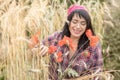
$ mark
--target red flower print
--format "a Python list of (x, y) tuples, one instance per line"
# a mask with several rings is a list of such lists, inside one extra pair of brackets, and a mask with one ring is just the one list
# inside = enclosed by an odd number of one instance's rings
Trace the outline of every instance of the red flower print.
[(73, 41), (68, 37), (64, 36), (63, 39), (58, 42), (59, 47), (60, 46), (64, 46), (62, 45), (68, 44), (68, 45)]
[(86, 32), (86, 36), (89, 38), (92, 36), (92, 32), (89, 28)]
[(62, 45), (66, 44), (66, 42), (62, 40), (61, 39), (58, 43), (59, 46), (64, 46)]
[(62, 57), (58, 57), (56, 60), (56, 62), (62, 62), (63, 60), (63, 58)]
[(49, 45), (48, 53), (52, 54), (53, 53), (57, 50), (57, 47), (52, 45), (50, 47)]
[(90, 41), (90, 46), (94, 48), (99, 41), (99, 37), (97, 36), (91, 36)]
[(72, 41), (69, 37), (65, 36), (64, 35), (63, 41), (67, 42), (65, 43), (69, 45), (71, 42), (72, 44)]
[(38, 35), (39, 37), (40, 33), (39, 31), (34, 35), (32, 36), (30, 40), (31, 42), (31, 44), (29, 44), (30, 49), (31, 48), (35, 47), (35, 44), (36, 46), (39, 42)]
[(61, 57), (62, 56), (62, 52), (58, 52), (57, 55), (57, 57)]
[(99, 37), (98, 36), (94, 36), (93, 37), (92, 32), (89, 28), (86, 32), (86, 36), (89, 38), (90, 42), (91, 43), (89, 43), (92, 48), (94, 48), (99, 41)]
[(64, 36), (64, 38), (58, 42), (58, 45), (61, 46), (65, 45), (65, 44), (69, 46), (72, 50), (75, 50), (75, 46), (72, 42), (72, 40), (68, 37)]
[(59, 52), (57, 53), (56, 62), (62, 62), (63, 61), (62, 52)]

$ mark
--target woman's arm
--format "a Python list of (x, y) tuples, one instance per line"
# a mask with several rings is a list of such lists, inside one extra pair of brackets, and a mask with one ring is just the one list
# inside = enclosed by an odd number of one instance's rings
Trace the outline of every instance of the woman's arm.
[[(93, 63), (94, 61), (92, 68), (93, 71), (91, 72), (94, 74), (98, 74), (102, 71), (103, 65), (102, 51), (102, 49), (100, 44), (99, 42), (93, 50)], [(100, 80), (100, 77), (96, 76), (93, 80)]]
[(38, 53), (39, 55), (44, 56), (48, 51), (48, 47), (51, 45), (55, 45), (55, 42), (57, 42), (57, 38), (59, 34), (60, 33), (56, 32), (46, 38), (42, 41), (40, 41), (41, 43), (40, 42), (38, 46), (37, 44), (37, 48), (36, 46), (31, 49), (32, 53), (34, 54)]

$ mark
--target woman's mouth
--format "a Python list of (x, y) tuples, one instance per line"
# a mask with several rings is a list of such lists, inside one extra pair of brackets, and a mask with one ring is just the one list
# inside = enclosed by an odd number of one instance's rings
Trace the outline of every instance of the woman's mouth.
[(73, 32), (76, 34), (80, 34), (81, 30), (73, 29)]

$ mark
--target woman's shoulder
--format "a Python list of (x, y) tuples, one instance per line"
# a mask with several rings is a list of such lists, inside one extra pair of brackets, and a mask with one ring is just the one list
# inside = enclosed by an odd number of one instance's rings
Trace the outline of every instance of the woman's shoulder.
[(56, 32), (53, 33), (51, 34), (55, 36), (62, 35), (62, 31), (54, 31)]
[(57, 40), (61, 39), (62, 35), (62, 32), (60, 31), (56, 31), (43, 40), (44, 45), (47, 41), (47, 44), (50, 43), (48, 44), (56, 42)]
[(89, 47), (85, 48), (91, 52), (93, 52), (98, 51), (102, 49), (100, 41), (99, 43), (98, 41), (94, 47), (88, 46)]
[(54, 39), (61, 37), (62, 36), (62, 32), (60, 31), (55, 31), (55, 32), (51, 34), (48, 38), (56, 38)]

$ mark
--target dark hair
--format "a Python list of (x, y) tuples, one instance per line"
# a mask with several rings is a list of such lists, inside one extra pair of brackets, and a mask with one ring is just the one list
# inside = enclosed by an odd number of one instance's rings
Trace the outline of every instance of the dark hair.
[[(89, 40), (86, 35), (85, 33), (87, 29), (91, 29), (91, 30), (94, 36), (95, 34), (92, 27), (91, 20), (91, 19), (87, 11), (83, 10), (76, 10), (72, 12), (67, 18), (67, 19), (70, 23), (72, 19), (74, 15), (74, 14), (78, 14), (80, 18), (82, 16), (86, 21), (87, 22), (87, 26), (85, 32), (82, 34), (80, 40), (79, 38), (78, 46), (77, 50), (78, 49), (87, 41), (88, 41), (82, 48), (82, 50), (85, 50), (89, 45)], [(66, 21), (65, 24), (63, 28), (62, 37), (63, 39), (64, 35), (65, 35), (69, 37), (70, 37), (71, 33), (70, 35), (69, 26), (69, 25)]]

